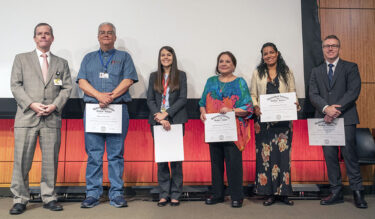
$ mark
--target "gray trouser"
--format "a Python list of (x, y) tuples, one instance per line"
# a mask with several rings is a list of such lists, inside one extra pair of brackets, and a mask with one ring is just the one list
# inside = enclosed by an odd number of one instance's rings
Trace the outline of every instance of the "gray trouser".
[(180, 200), (179, 199), (182, 193), (183, 185), (183, 183), (182, 162), (170, 162), (171, 170), (171, 172), (169, 168), (168, 162), (161, 162), (163, 163), (158, 163), (158, 181), (160, 189), (160, 193), (159, 195), (160, 199), (163, 198), (167, 199), (169, 197), (172, 199)]
[(30, 198), (29, 187), (29, 172), (31, 168), (38, 136), (39, 136), (39, 141), (42, 154), (42, 164), (40, 188), (41, 190), (41, 197), (44, 203), (47, 203), (53, 200), (57, 200), (55, 189), (55, 184), (57, 175), (58, 155), (60, 147), (61, 136), (61, 132), (60, 128), (50, 128), (46, 126), (43, 119), (42, 119), (36, 127), (28, 128), (15, 128), (14, 131), (15, 144), (14, 151), (14, 160), (12, 180), (10, 189), (14, 196), (13, 202), (18, 203), (27, 204)]

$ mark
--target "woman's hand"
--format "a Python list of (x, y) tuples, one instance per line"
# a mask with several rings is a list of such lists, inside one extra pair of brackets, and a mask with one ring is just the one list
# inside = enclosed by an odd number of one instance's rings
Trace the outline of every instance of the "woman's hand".
[(206, 119), (206, 112), (205, 107), (200, 107), (200, 114), (201, 112), (200, 117), (200, 118), (203, 123)]
[(219, 111), (219, 113), (224, 114), (228, 112), (234, 111), (233, 110), (233, 109), (226, 107), (222, 107)]
[(166, 131), (169, 131), (171, 129), (171, 125), (170, 125), (169, 121), (165, 120), (161, 120), (160, 123)]
[(164, 120), (168, 115), (169, 114), (165, 111), (163, 112), (159, 112), (154, 114), (154, 119), (155, 121), (160, 123), (160, 121)]
[(301, 109), (301, 107), (299, 103), (297, 102), (295, 102), (295, 103), (297, 107), (297, 111), (300, 111)]
[(254, 106), (254, 113), (258, 118), (262, 113), (260, 111), (260, 107), (258, 106)]

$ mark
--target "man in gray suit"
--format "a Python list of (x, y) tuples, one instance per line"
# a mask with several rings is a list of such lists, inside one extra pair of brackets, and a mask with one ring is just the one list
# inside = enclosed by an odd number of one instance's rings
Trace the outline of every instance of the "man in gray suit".
[(61, 135), (61, 115), (63, 108), (71, 93), (72, 85), (70, 73), (67, 61), (52, 54), (49, 50), (54, 39), (52, 27), (46, 23), (39, 23), (34, 30), (34, 40), (36, 44), (36, 50), (26, 53), (18, 54), (15, 58), (11, 75), (11, 90), (17, 103), (17, 110), (14, 127), (14, 136), (15, 140), (13, 173), (10, 191), (15, 195), (13, 200), (14, 204), (10, 210), (10, 214), (22, 214), (26, 209), (26, 205), (30, 199), (28, 173), (31, 167), (38, 135), (42, 154), (42, 173), (40, 185), (41, 189), (41, 197), (44, 203), (43, 207), (53, 211), (60, 211), (64, 208), (57, 203), (57, 199), (55, 191), (55, 185), (57, 173), (58, 155), (60, 147)]
[[(361, 80), (357, 64), (345, 61), (339, 58), (340, 40), (334, 35), (330, 35), (325, 38), (322, 45), (325, 62), (312, 70), (310, 81), (310, 86), (309, 95), (311, 102), (316, 109), (314, 117), (323, 118), (326, 123), (330, 123), (336, 118), (344, 118), (345, 130), (345, 146), (340, 148), (344, 159), (351, 189), (353, 190), (354, 199), (356, 207), (361, 208), (367, 208), (367, 204), (364, 198), (362, 182), (358, 160), (355, 149), (356, 145), (356, 124), (360, 123), (356, 107), (356, 101), (360, 93), (361, 87)], [(323, 150), (326, 162), (329, 182), (331, 186), (331, 194), (327, 197), (321, 200), (321, 205), (330, 205), (344, 202), (343, 201), (342, 182), (338, 156), (339, 150), (339, 146), (323, 146)]]

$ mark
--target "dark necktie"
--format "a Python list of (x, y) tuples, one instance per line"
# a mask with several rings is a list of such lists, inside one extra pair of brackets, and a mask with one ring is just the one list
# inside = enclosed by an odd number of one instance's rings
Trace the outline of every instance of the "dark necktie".
[(332, 86), (333, 72), (333, 66), (335, 65), (331, 64), (328, 64), (329, 68), (328, 75), (330, 88)]

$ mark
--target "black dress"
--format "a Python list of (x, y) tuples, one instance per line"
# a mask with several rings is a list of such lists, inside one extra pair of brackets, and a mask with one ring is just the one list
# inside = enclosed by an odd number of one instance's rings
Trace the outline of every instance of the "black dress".
[[(287, 196), (292, 193), (291, 182), (290, 159), (292, 136), (292, 121), (270, 122), (261, 123), (260, 118), (256, 118), (255, 123), (256, 160), (256, 193), (259, 195), (278, 195)], [(269, 94), (279, 93), (279, 81), (277, 76), (274, 80), (267, 83), (267, 88), (266, 93)]]

